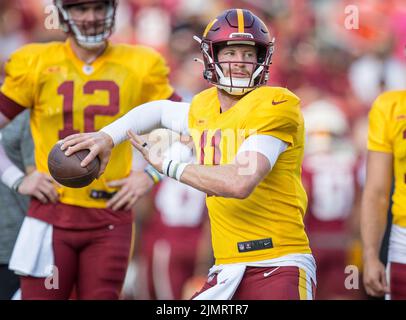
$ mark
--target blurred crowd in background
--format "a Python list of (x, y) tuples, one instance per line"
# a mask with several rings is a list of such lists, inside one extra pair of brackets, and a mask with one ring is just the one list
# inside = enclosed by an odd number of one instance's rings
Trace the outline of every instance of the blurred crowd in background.
[[(345, 288), (345, 266), (354, 265), (362, 270), (359, 240), (358, 210), (360, 195), (364, 181), (364, 163), (366, 151), (367, 117), (371, 105), (380, 92), (406, 88), (406, 59), (404, 52), (406, 37), (406, 1), (402, 0), (214, 0), (119, 0), (116, 30), (111, 41), (148, 45), (161, 52), (166, 58), (170, 67), (172, 84), (185, 101), (190, 101), (194, 94), (209, 86), (202, 76), (202, 66), (192, 59), (201, 56), (197, 42), (193, 39), (193, 35), (201, 36), (207, 23), (225, 9), (235, 7), (250, 9), (266, 23), (275, 39), (275, 50), (269, 84), (288, 88), (301, 98), (307, 129), (307, 144), (303, 172), (304, 181), (309, 197), (309, 214), (305, 217), (312, 247), (318, 263), (318, 274), (319, 298), (331, 299), (344, 298), (365, 299), (361, 289)], [(44, 22), (51, 12), (44, 10), (53, 0), (0, 0), (0, 65), (4, 63), (12, 52), (26, 43), (65, 39), (63, 33), (57, 30), (46, 30)], [(138, 276), (143, 244), (136, 246), (135, 265), (126, 282), (126, 298), (182, 298), (182, 292), (172, 293), (170, 287), (161, 286), (160, 292), (151, 295), (141, 291), (142, 277)], [(197, 246), (198, 240), (186, 241), (181, 232), (177, 232), (183, 245)], [(153, 211), (155, 191), (151, 195), (152, 206), (144, 205), (139, 211)], [(197, 267), (184, 278), (197, 279)], [(139, 215), (140, 225), (148, 218), (149, 213)], [(205, 233), (204, 222), (198, 221), (199, 232)], [(202, 250), (191, 250), (193, 256)], [(188, 279), (181, 279), (182, 286)], [(340, 257), (342, 265), (336, 262)]]

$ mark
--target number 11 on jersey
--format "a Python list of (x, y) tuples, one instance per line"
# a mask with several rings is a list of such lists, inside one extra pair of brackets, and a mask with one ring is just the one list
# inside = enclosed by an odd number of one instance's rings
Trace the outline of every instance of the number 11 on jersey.
[[(210, 145), (213, 149), (213, 153), (212, 164), (215, 165), (219, 165), (221, 161), (221, 156), (220, 143), (222, 135), (220, 129), (217, 129), (211, 139)], [(201, 135), (200, 140), (200, 164), (205, 164), (205, 147), (207, 146), (207, 142), (208, 130), (204, 130)]]

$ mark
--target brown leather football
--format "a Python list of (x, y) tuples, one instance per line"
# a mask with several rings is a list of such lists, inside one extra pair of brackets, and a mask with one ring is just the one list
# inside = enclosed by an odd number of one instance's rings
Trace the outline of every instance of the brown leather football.
[(80, 188), (89, 185), (93, 180), (97, 178), (100, 167), (100, 159), (97, 157), (85, 167), (81, 167), (80, 162), (86, 157), (90, 150), (81, 150), (67, 157), (60, 148), (61, 143), (56, 143), (48, 155), (48, 165), (49, 171), (52, 176), (58, 183), (71, 188)]

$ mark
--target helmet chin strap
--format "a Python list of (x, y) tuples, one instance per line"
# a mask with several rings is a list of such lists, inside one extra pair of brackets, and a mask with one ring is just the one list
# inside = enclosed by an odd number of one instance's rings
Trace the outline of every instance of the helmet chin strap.
[[(106, 34), (96, 35), (98, 36), (86, 37), (81, 35), (77, 35), (75, 32), (75, 38), (78, 44), (82, 47), (86, 49), (96, 49), (103, 46), (106, 42), (107, 36)], [(88, 38), (92, 38), (93, 39), (88, 39)]]
[[(233, 79), (233, 86), (231, 86), (231, 79), (228, 77), (220, 77), (219, 82), (220, 83), (215, 86), (218, 88), (223, 90), (229, 94), (234, 95), (243, 95), (255, 88), (251, 87), (250, 89), (249, 81), (250, 83), (250, 78), (241, 78)], [(238, 87), (233, 87), (236, 86)]]
[(253, 90), (254, 89), (253, 84), (255, 79), (256, 79), (263, 69), (263, 66), (260, 66), (253, 74), (251, 78), (233, 78), (231, 84), (231, 77), (225, 77), (222, 71), (218, 67), (219, 71), (216, 70), (219, 76), (219, 84), (215, 86), (221, 89), (232, 95), (243, 95)]
[(85, 41), (80, 41), (79, 39), (75, 38), (79, 46), (85, 49), (93, 50), (99, 48), (103, 47), (106, 42), (106, 40), (103, 40), (99, 42), (94, 42), (90, 43)]

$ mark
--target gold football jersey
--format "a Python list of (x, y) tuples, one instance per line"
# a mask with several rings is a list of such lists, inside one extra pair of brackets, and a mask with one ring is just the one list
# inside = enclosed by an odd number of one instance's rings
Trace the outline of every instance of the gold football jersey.
[(406, 227), (406, 134), (406, 91), (392, 91), (381, 94), (375, 101), (370, 111), (369, 116), (368, 145), (368, 150), (380, 152), (384, 152), (393, 154), (394, 164), (395, 187), (392, 199), (393, 201), (392, 211), (393, 215), (393, 223), (402, 227)]
[(301, 166), (304, 148), (304, 127), (298, 97), (286, 89), (275, 87), (259, 87), (245, 96), (226, 112), (220, 113), (220, 103), (217, 96), (217, 89), (213, 87), (197, 95), (192, 102), (189, 114), (189, 128), (195, 144), (198, 163), (208, 165), (230, 164), (235, 157), (239, 147), (246, 138), (254, 134), (271, 135), (288, 143), (288, 149), (280, 155), (274, 167), (246, 200), (211, 196), (206, 197), (212, 228), (212, 243), (217, 264), (256, 261), (275, 258), (292, 253), (311, 253), (305, 232), (303, 220), (307, 204), (307, 197), (301, 181)]
[[(36, 164), (39, 171), (48, 173), (47, 161), (48, 153), (56, 142), (73, 133), (97, 131), (123, 115), (136, 106), (149, 101), (169, 98), (174, 91), (168, 82), (169, 69), (160, 54), (146, 47), (125, 45), (113, 45), (109, 43), (104, 53), (89, 66), (76, 57), (71, 48), (69, 40), (65, 42), (55, 42), (43, 44), (32, 44), (23, 47), (13, 54), (5, 66), (6, 77), (0, 92), (24, 107), (31, 108), (31, 128), (35, 146), (35, 154)], [(132, 152), (128, 141), (114, 148), (109, 164), (104, 174), (88, 186), (78, 189), (63, 187), (59, 188), (60, 199), (62, 203), (95, 208), (105, 208), (106, 199), (99, 199), (95, 194), (111, 193), (117, 190), (106, 186), (109, 181), (126, 177), (130, 173)]]

